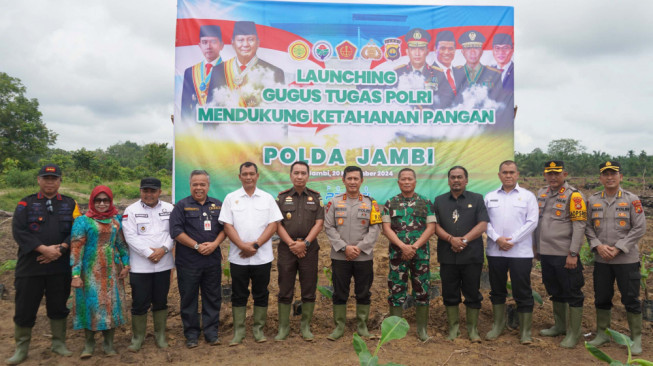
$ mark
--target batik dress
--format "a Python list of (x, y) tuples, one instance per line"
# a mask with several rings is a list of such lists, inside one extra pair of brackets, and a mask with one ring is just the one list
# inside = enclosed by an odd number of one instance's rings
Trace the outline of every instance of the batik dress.
[(107, 219), (99, 220), (84, 216), (79, 216), (74, 223), (71, 236), (71, 264), (73, 276), (80, 276), (83, 283), (82, 288), (74, 288), (73, 315), (73, 323), (74, 329), (87, 329), (95, 331), (106, 330), (125, 324), (124, 300), (125, 296), (123, 280), (118, 278), (122, 269), (129, 264), (128, 248), (121, 229), (121, 223), (118, 216)]

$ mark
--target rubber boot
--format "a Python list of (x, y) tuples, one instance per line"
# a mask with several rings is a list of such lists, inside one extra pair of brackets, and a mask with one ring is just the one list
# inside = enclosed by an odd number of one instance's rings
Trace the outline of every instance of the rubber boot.
[(544, 336), (553, 337), (567, 333), (566, 332), (567, 310), (567, 303), (553, 302), (554, 326), (550, 328), (541, 330), (540, 335)]
[(61, 319), (50, 319), (50, 323), (52, 336), (52, 341), (51, 350), (56, 353), (62, 356), (69, 357), (72, 355), (72, 352), (66, 348), (65, 342), (66, 338), (66, 318)]
[(493, 304), (493, 326), (491, 330), (486, 334), (486, 340), (494, 340), (500, 336), (504, 330), (506, 326), (506, 303), (502, 304)]
[(343, 336), (344, 332), (345, 325), (346, 319), (346, 304), (342, 305), (333, 305), (333, 313), (335, 328), (332, 332), (327, 338), (329, 340), (335, 341)]
[(153, 311), (154, 334), (155, 342), (158, 348), (167, 348), (168, 344), (166, 338), (166, 331), (167, 317), (168, 313), (167, 309)]
[(574, 348), (579, 340), (581, 333), (582, 314), (583, 308), (581, 307), (569, 307), (569, 323), (566, 336), (560, 344), (561, 347), (566, 348)]
[(366, 338), (370, 338), (371, 336), (367, 328), (367, 322), (369, 317), (370, 309), (370, 305), (365, 305), (357, 304), (356, 307), (357, 331), (358, 335)]
[(117, 355), (117, 353), (114, 348), (113, 342), (114, 340), (115, 328), (111, 328), (113, 329), (104, 330), (102, 331), (103, 337), (103, 348), (105, 355), (109, 356), (113, 356)]
[(262, 343), (268, 341), (263, 332), (263, 328), (265, 325), (267, 318), (267, 307), (262, 307), (254, 306), (254, 311), (253, 316), (254, 320), (252, 329), (255, 341), (258, 343)]
[(234, 328), (234, 335), (229, 345), (230, 346), (234, 346), (242, 343), (242, 342), (245, 337), (245, 327), (246, 311), (246, 307), (232, 307), (233, 322)]
[(600, 309), (596, 309), (597, 326), (596, 337), (592, 340), (587, 343), (593, 346), (598, 347), (606, 343), (610, 342), (610, 336), (605, 333), (605, 330), (610, 327), (611, 317), (611, 310)]
[(29, 346), (30, 345), (32, 328), (28, 327), (22, 327), (15, 325), (14, 335), (16, 346), (15, 352), (13, 356), (6, 360), (6, 364), (11, 365), (16, 365), (21, 363), (27, 358)]
[(310, 329), (310, 324), (313, 316), (315, 304), (314, 302), (302, 302), (302, 313), (300, 325), (300, 329), (303, 339), (306, 341), (312, 342), (314, 340), (314, 336)]
[(642, 352), (641, 338), (642, 324), (642, 313), (638, 314), (627, 312), (627, 319), (631, 333), (631, 339), (633, 342), (630, 348), (632, 355), (640, 355)]
[(429, 305), (417, 305), (416, 308), (416, 313), (417, 333), (418, 339), (423, 342), (427, 341), (430, 338), (427, 333), (427, 328), (429, 316)]
[(533, 341), (531, 336), (532, 316), (532, 312), (522, 313), (518, 312), (519, 327), (520, 339), (520, 343), (525, 345), (532, 344)]
[(95, 347), (95, 332), (91, 330), (85, 329), (84, 330), (85, 338), (85, 342), (83, 350), (80, 356), (81, 359), (86, 359), (92, 357)]
[[(289, 320), (291, 308), (291, 304), (286, 304), (278, 303), (278, 317), (279, 323), (278, 330), (278, 334), (275, 338), (275, 341), (282, 341), (286, 339), (289, 333), (290, 328), (289, 325)], [(304, 310), (302, 303), (302, 311)]]
[(127, 347), (129, 351), (133, 352), (137, 352), (141, 349), (145, 336), (146, 329), (147, 323), (147, 314), (142, 315), (132, 315), (132, 338), (131, 345)]
[(389, 310), (389, 314), (390, 316), (394, 316), (403, 317), (403, 310), (401, 306), (390, 306)]
[(452, 341), (460, 335), (459, 326), (459, 308), (456, 304), (456, 306), (446, 306), (447, 319), (449, 330), (449, 334), (447, 340)]
[(466, 307), (466, 323), (469, 339), (474, 343), (480, 343), (481, 339), (478, 333), (477, 327), (479, 314), (481, 309), (475, 309)]

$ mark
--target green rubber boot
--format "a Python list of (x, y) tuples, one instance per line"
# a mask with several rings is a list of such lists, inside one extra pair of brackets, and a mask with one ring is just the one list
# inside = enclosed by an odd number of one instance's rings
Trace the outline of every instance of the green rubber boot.
[(313, 316), (315, 304), (314, 302), (308, 303), (302, 303), (302, 313), (300, 325), (300, 329), (303, 339), (306, 341), (312, 342), (314, 340), (314, 336), (310, 329), (310, 324)]
[(469, 339), (474, 343), (480, 343), (481, 339), (477, 328), (478, 320), (480, 309), (473, 309), (466, 306), (466, 323)]
[(103, 337), (103, 348), (105, 355), (109, 356), (113, 356), (117, 355), (117, 353), (114, 348), (114, 342), (115, 328), (111, 328), (113, 329), (104, 330), (102, 331)]
[(66, 348), (65, 342), (66, 338), (66, 318), (62, 319), (50, 319), (50, 323), (52, 336), (52, 341), (51, 350), (56, 353), (62, 356), (69, 357), (72, 355), (72, 352)]
[(21, 363), (27, 358), (29, 346), (30, 345), (32, 328), (28, 327), (20, 327), (15, 325), (14, 335), (16, 346), (15, 352), (13, 356), (6, 360), (6, 364), (11, 365), (16, 365)]
[(167, 317), (168, 313), (167, 309), (153, 311), (152, 315), (153, 315), (154, 334), (155, 342), (158, 348), (167, 348), (168, 344), (166, 338), (166, 331)]
[(144, 341), (147, 323), (147, 314), (142, 315), (132, 315), (132, 340), (130, 346), (128, 346), (128, 350), (132, 352), (138, 352), (141, 348)]
[(80, 356), (81, 359), (87, 359), (91, 357), (93, 355), (95, 347), (95, 332), (87, 329), (84, 329), (85, 338), (85, 342), (83, 350)]
[[(279, 323), (278, 330), (278, 334), (275, 338), (275, 341), (284, 341), (287, 337), (289, 333), (290, 328), (289, 324), (289, 320), (291, 308), (291, 304), (286, 304), (278, 303), (278, 317)], [(304, 304), (302, 304), (302, 313), (303, 310)]]
[(403, 317), (403, 310), (401, 306), (390, 306), (389, 310), (389, 314), (390, 316), (394, 316)]
[(356, 307), (357, 331), (358, 335), (366, 338), (370, 338), (371, 336), (367, 328), (367, 322), (369, 318), (370, 309), (370, 305), (363, 305), (357, 304)]
[(230, 346), (240, 345), (245, 337), (245, 327), (246, 311), (246, 307), (232, 307), (233, 322), (234, 328), (234, 335), (229, 345)]
[(566, 348), (574, 348), (579, 340), (581, 333), (582, 314), (583, 308), (581, 307), (569, 307), (569, 325), (567, 329), (567, 333), (565, 338), (560, 344), (561, 347)]
[(344, 305), (333, 305), (333, 313), (335, 328), (332, 332), (327, 338), (329, 340), (335, 341), (343, 336), (344, 332), (345, 325), (346, 319), (346, 304)]
[(609, 328), (611, 320), (611, 310), (600, 309), (596, 309), (597, 326), (596, 337), (592, 340), (587, 343), (593, 346), (598, 347), (606, 343), (610, 342), (610, 338), (605, 332), (606, 329)]
[(531, 335), (532, 319), (532, 312), (524, 313), (518, 312), (519, 327), (520, 339), (520, 343), (525, 345), (532, 344), (533, 340)]
[(642, 313), (638, 314), (627, 312), (627, 319), (631, 333), (631, 340), (634, 342), (631, 346), (631, 355), (640, 355), (642, 352), (641, 338), (642, 324)]
[(554, 326), (550, 328), (541, 330), (539, 334), (543, 336), (554, 337), (560, 335), (566, 334), (567, 308), (567, 303), (553, 302)]
[(429, 305), (417, 305), (416, 308), (416, 313), (417, 333), (418, 339), (423, 342), (427, 341), (430, 337), (428, 336), (427, 329), (428, 322), (429, 316)]
[(446, 309), (449, 332), (447, 339), (448, 340), (452, 341), (460, 335), (459, 326), (459, 306), (447, 306)]
[(486, 334), (486, 340), (494, 340), (500, 336), (504, 330), (506, 326), (506, 303), (502, 304), (493, 304), (493, 326), (491, 330)]
[(264, 334), (263, 329), (265, 325), (267, 318), (267, 307), (262, 307), (254, 306), (254, 310), (253, 315), (254, 320), (252, 329), (255, 341), (258, 343), (262, 343), (268, 341)]

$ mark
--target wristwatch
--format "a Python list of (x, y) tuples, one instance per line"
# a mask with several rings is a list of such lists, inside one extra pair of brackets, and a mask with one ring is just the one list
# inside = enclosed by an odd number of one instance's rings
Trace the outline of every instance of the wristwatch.
[(466, 238), (463, 238), (461, 241), (466, 244), (468, 242)]
[(197, 250), (198, 250), (200, 245), (201, 244), (197, 243), (194, 245), (194, 249)]
[(572, 251), (571, 253), (570, 251), (570, 256), (573, 257), (577, 257), (578, 253)]
[(255, 241), (253, 246), (255, 250), (258, 250), (260, 248), (259, 244)]
[(311, 244), (311, 242), (307, 240), (305, 240), (305, 242), (304, 242), (307, 249)]
[(169, 253), (169, 249), (167, 247), (163, 246), (163, 247), (165, 254)]

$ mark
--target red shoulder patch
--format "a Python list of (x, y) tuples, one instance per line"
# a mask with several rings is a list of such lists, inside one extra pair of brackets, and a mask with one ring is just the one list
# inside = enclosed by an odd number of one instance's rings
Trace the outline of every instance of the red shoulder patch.
[(634, 207), (636, 213), (641, 214), (643, 211), (642, 205), (640, 200), (635, 200), (637, 201), (633, 201), (632, 204)]
[(19, 200), (18, 205), (25, 207), (27, 206), (27, 202), (25, 201), (20, 201)]

